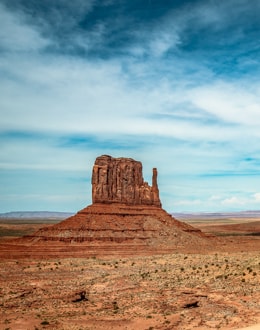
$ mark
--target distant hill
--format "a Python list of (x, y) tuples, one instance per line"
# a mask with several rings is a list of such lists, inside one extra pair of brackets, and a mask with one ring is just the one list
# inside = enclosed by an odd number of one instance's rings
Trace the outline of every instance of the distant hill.
[(171, 214), (176, 218), (181, 220), (190, 219), (214, 219), (235, 218), (260, 218), (260, 210), (254, 210), (250, 211), (230, 212), (202, 212), (184, 213), (186, 212), (181, 213), (177, 212)]
[(73, 215), (75, 213), (64, 212), (60, 212), (42, 211), (18, 211), (14, 212), (0, 213), (0, 218), (11, 219), (38, 219), (42, 218), (47, 219), (64, 219), (69, 217)]
[[(183, 220), (188, 219), (213, 219), (236, 218), (260, 218), (260, 210), (256, 210), (252, 211), (228, 212), (187, 212), (178, 212), (170, 213), (177, 219)], [(0, 213), (0, 219), (34, 219), (56, 219), (60, 220), (61, 219), (65, 219), (75, 214), (74, 213), (68, 212), (63, 212), (41, 211), (17, 211), (15, 212)]]

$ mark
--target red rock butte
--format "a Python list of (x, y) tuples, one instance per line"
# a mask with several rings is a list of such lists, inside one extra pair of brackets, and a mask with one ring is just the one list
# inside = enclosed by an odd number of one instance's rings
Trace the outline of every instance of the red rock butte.
[(30, 254), (45, 253), (49, 255), (75, 255), (79, 256), (96, 255), (124, 255), (158, 253), (165, 253), (177, 251), (198, 251), (208, 249), (212, 243), (210, 239), (198, 229), (176, 219), (162, 209), (157, 181), (157, 168), (152, 169), (152, 186), (143, 180), (142, 163), (130, 158), (115, 158), (105, 155), (96, 158), (93, 168), (92, 177), (92, 204), (81, 210), (73, 216), (57, 224), (43, 228), (34, 233), (21, 239), (24, 253)]
[(93, 204), (98, 203), (122, 203), (128, 205), (153, 205), (159, 207), (161, 207), (157, 182), (157, 169), (153, 168), (152, 187), (149, 186), (147, 182), (144, 182), (142, 171), (142, 163), (129, 158), (114, 158), (108, 155), (104, 155), (97, 158), (93, 167), (92, 178), (92, 198)]

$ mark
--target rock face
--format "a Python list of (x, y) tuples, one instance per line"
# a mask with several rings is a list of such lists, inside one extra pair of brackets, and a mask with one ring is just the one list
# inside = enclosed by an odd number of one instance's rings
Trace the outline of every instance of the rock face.
[[(199, 230), (174, 218), (161, 207), (157, 182), (157, 170), (153, 168), (152, 187), (145, 183), (142, 174), (142, 163), (129, 158), (114, 158), (110, 156), (104, 155), (97, 158), (93, 167), (92, 182), (92, 197), (93, 203), (60, 223), (40, 229), (35, 233), (22, 239), (23, 249), (28, 249), (30, 254), (44, 253), (50, 255), (55, 255), (59, 251), (60, 255), (82, 256), (115, 254), (126, 255), (154, 253), (166, 253), (176, 251), (182, 251), (196, 247), (196, 252), (209, 246), (208, 238)], [(33, 249), (29, 248), (32, 243)]]
[(159, 196), (159, 191), (157, 183), (157, 169), (153, 168), (152, 187), (148, 185), (148, 183), (144, 181), (142, 173), (142, 163), (129, 158), (114, 158), (110, 156), (104, 155), (97, 158), (93, 167), (92, 178), (92, 199), (93, 203), (121, 203), (129, 205), (153, 205), (161, 208), (161, 204)]

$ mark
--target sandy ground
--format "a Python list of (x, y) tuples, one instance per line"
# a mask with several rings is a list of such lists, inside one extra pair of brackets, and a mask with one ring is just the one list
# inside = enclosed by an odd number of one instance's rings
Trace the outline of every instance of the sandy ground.
[(260, 328), (260, 323), (249, 327), (237, 329), (240, 330), (259, 330)]
[(260, 255), (256, 252), (248, 253), (217, 253), (208, 255), (192, 254), (174, 254), (142, 257), (120, 258), (72, 258), (45, 260), (1, 260), (0, 279), (0, 329), (108, 329), (174, 329), (178, 330), (189, 329), (237, 329), (255, 324), (259, 321), (260, 309), (260, 292), (259, 288), (260, 272)]
[[(60, 255), (50, 257), (32, 258), (24, 257), (6, 258), (2, 252), (0, 260), (0, 330), (37, 330), (50, 329), (65, 330), (69, 329), (82, 330), (92, 329), (163, 330), (249, 329), (259, 329), (260, 317), (260, 238), (256, 236), (229, 236), (221, 237), (217, 246), (209, 251), (196, 252), (196, 246), (192, 246), (190, 251), (144, 256), (120, 256), (120, 244), (118, 244), (118, 255), (87, 257), (66, 257), (59, 248)], [(221, 227), (221, 233), (225, 232), (225, 228)], [(10, 241), (2, 238), (2, 243)], [(207, 231), (204, 222), (203, 229)], [(0, 250), (5, 246), (0, 244)], [(247, 230), (243, 225), (243, 232)]]

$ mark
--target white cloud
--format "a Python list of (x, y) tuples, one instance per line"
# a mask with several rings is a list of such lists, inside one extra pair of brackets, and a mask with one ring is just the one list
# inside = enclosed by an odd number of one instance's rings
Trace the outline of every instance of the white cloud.
[(260, 193), (255, 193), (253, 196), (255, 201), (260, 203)]
[(25, 51), (23, 52), (37, 51), (45, 47), (49, 44), (49, 41), (40, 35), (40, 34), (35, 28), (31, 27), (25, 23), (25, 20), (22, 14), (18, 15), (15, 15), (9, 11), (2, 5), (0, 3), (0, 35), (1, 45), (2, 49), (6, 51)]
[(158, 28), (159, 32), (160, 33), (157, 32), (152, 35), (151, 41), (149, 43), (149, 53), (152, 54), (157, 57), (161, 57), (171, 49), (175, 49), (179, 46), (180, 42), (180, 38), (178, 33), (174, 30), (174, 28), (171, 30), (166, 28), (164, 32), (160, 27)]
[(244, 87), (250, 83), (248, 80), (242, 81), (231, 83), (223, 81), (214, 82), (209, 85), (200, 86), (190, 91), (190, 99), (195, 106), (217, 117), (226, 122), (244, 125), (256, 126), (260, 124), (260, 85), (256, 81), (253, 87)]
[[(199, 141), (222, 141), (238, 138), (238, 132), (230, 127), (227, 129), (217, 124), (204, 125), (203, 117), (208, 114), (199, 111), (197, 107), (203, 105), (197, 100), (203, 100), (205, 89), (198, 89), (190, 93), (188, 87), (181, 89), (173, 89), (169, 84), (164, 83), (153, 86), (145, 85), (137, 89), (129, 81), (119, 64), (113, 61), (104, 63), (97, 62), (87, 63), (81, 60), (73, 60), (63, 57), (55, 58), (37, 55), (28, 59), (21, 56), (18, 63), (15, 56), (6, 58), (2, 62), (2, 66), (8, 73), (7, 77), (3, 76), (0, 82), (2, 92), (1, 105), (3, 117), (0, 125), (3, 130), (57, 131), (70, 133), (115, 134), (154, 135), (173, 137), (187, 140), (192, 139)], [(182, 114), (180, 118), (174, 115)], [(15, 122), (12, 118), (19, 118)]]
[[(256, 207), (260, 200), (257, 177), (247, 177), (253, 167), (242, 159), (259, 153), (260, 95), (260, 85), (257, 77), (223, 78), (219, 81), (203, 61), (179, 56), (161, 59), (169, 50), (176, 52), (182, 43), (185, 32), (191, 25), (220, 29), (229, 24), (226, 15), (220, 15), (225, 3), (219, 5), (219, 10), (213, 6), (198, 6), (187, 12), (187, 6), (182, 11), (170, 12), (149, 29), (134, 31), (137, 42), (129, 43), (129, 51), (131, 55), (102, 60), (75, 57), (66, 55), (51, 55), (38, 51), (49, 45), (53, 45), (56, 36), (51, 34), (51, 26), (43, 26), (49, 34), (48, 40), (39, 33), (40, 21), (29, 24), (22, 12), (10, 12), (0, 4), (0, 34), (3, 51), (0, 64), (1, 114), (0, 128), (2, 132), (38, 132), (47, 139), (32, 141), (34, 137), (22, 140), (17, 139), (1, 141), (0, 170), (65, 171), (86, 172), (86, 177), (90, 175), (93, 162), (97, 155), (108, 152), (115, 156), (128, 156), (142, 161), (148, 178), (152, 167), (157, 166), (159, 170), (160, 189), (165, 198), (163, 202), (167, 209), (205, 210), (245, 208)], [(72, 30), (61, 42), (73, 40), (72, 49), (76, 44), (86, 50), (102, 46), (104, 35), (123, 24), (119, 19), (110, 28), (107, 21), (94, 25), (88, 32)], [(48, 23), (53, 22), (56, 31), (66, 20), (68, 30), (74, 27), (94, 6), (96, 2), (80, 0), (68, 3), (64, 0), (67, 11), (54, 10)], [(55, 144), (56, 137), (68, 137), (76, 135), (97, 136), (103, 143), (79, 148)], [(108, 143), (112, 140), (117, 141), (121, 148), (117, 149)], [(232, 173), (236, 171), (246, 176), (237, 177), (235, 182)], [(257, 168), (257, 161), (254, 165), (255, 172)], [(239, 1), (241, 7), (245, 1)], [(146, 62), (141, 58), (145, 54)]]
[[(205, 125), (204, 118), (209, 114), (226, 122), (240, 124), (246, 134), (248, 132), (244, 125), (258, 125), (260, 121), (259, 107), (260, 95), (260, 86), (256, 85), (250, 89), (244, 89), (248, 81), (233, 83), (222, 81), (215, 82), (205, 85), (203, 80), (196, 82), (197, 87), (193, 89), (190, 85), (192, 77), (180, 74), (170, 83), (169, 78), (157, 81), (155, 76), (150, 79), (145, 76), (153, 63), (147, 63), (146, 68), (141, 64), (134, 62), (131, 67), (136, 69), (127, 73), (122, 70), (120, 62), (112, 61), (87, 62), (82, 60), (61, 56), (55, 59), (44, 55), (19, 56), (19, 62), (17, 57), (13, 55), (2, 59), (2, 68), (7, 74), (0, 82), (2, 92), (1, 107), (3, 114), (3, 119), (0, 124), (2, 129), (55, 131), (66, 132), (79, 132), (115, 134), (152, 134), (178, 138), (186, 140), (228, 141), (237, 139), (240, 133), (236, 128), (226, 127), (217, 122)], [(158, 33), (152, 34), (151, 46), (154, 42), (154, 52), (159, 55), (180, 42), (177, 30), (183, 24), (180, 18), (175, 22), (167, 25), (164, 21), (157, 24), (164, 27), (161, 40)], [(22, 23), (31, 45), (38, 45), (31, 35), (39, 36), (36, 31)], [(137, 88), (132, 83), (139, 73), (144, 84)], [(17, 29), (14, 18), (9, 12), (8, 18)], [(172, 119), (159, 116), (165, 114), (173, 115)], [(259, 134), (257, 128), (249, 134)], [(183, 65), (182, 61), (178, 61), (175, 65)], [(183, 114), (181, 118), (174, 115), (179, 113)], [(177, 78), (179, 87), (174, 82)], [(152, 118), (155, 114), (160, 115), (156, 118)], [(19, 117), (19, 121), (12, 120)]]
[(241, 206), (245, 204), (245, 201), (241, 199), (236, 196), (232, 196), (232, 197), (227, 198), (222, 201), (222, 204), (225, 205), (241, 205)]
[[(221, 212), (225, 210), (233, 211), (250, 210), (256, 210), (260, 209), (260, 193), (249, 194), (241, 188), (241, 192), (239, 194), (231, 196), (225, 191), (218, 195), (214, 195), (207, 198), (207, 194), (202, 195), (199, 191), (200, 199), (196, 198), (196, 190), (193, 194), (189, 199), (179, 199), (177, 197), (175, 201), (174, 197), (170, 209), (177, 212), (188, 211), (194, 212), (195, 211), (212, 212), (216, 211)], [(213, 184), (212, 188), (213, 190), (216, 188)], [(166, 203), (169, 203), (168, 199)]]

